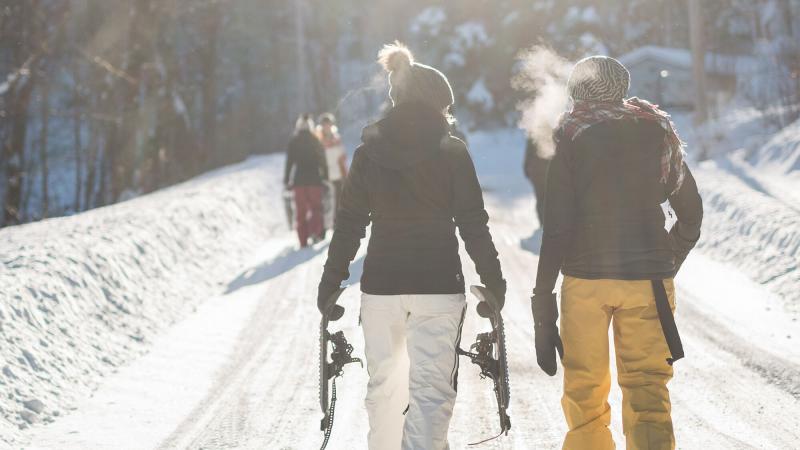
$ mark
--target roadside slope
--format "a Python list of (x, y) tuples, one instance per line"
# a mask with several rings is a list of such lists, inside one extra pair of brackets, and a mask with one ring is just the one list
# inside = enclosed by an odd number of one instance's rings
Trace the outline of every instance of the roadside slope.
[(13, 443), (21, 430), (33, 423), (53, 421), (97, 385), (99, 380), (146, 351), (153, 337), (177, 320), (187, 315), (201, 302), (221, 291), (220, 283), (228, 280), (252, 251), (252, 245), (285, 228), (283, 213), (277, 206), (280, 196), (280, 156), (257, 157), (239, 164), (224, 168), (162, 191), (89, 212), (0, 230), (0, 341), (0, 390), (10, 393), (0, 397), (0, 442)]

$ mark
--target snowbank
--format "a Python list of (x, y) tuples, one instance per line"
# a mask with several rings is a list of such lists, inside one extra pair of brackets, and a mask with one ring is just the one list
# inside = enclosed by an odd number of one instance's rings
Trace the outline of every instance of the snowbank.
[(800, 179), (800, 120), (798, 120), (777, 133), (750, 158), (750, 162), (756, 167), (777, 175), (786, 175)]
[(733, 107), (726, 111), (720, 116), (699, 127), (694, 127), (691, 113), (683, 111), (677, 111), (673, 113), (673, 120), (678, 127), (681, 136), (687, 143), (690, 156), (697, 158), (702, 154), (709, 158), (718, 157), (740, 151), (750, 154), (756, 151), (773, 137), (779, 130), (777, 126), (769, 125), (768, 115), (750, 106), (746, 107)]
[(224, 168), (169, 189), (112, 206), (69, 217), (58, 218), (0, 230), (0, 362), (0, 442), (12, 443), (16, 434), (33, 422), (49, 422), (95, 386), (99, 378), (144, 352), (151, 338), (208, 298), (223, 291), (223, 283), (231, 280), (256, 243), (286, 227), (284, 213), (280, 208), (280, 156), (256, 157), (237, 165)]
[(745, 179), (739, 177), (727, 170), (724, 161), (706, 161), (694, 170), (703, 200), (705, 212), (702, 234), (698, 247), (702, 252), (718, 261), (732, 265), (785, 299), (787, 312), (800, 314), (800, 240), (800, 210), (791, 207), (779, 199), (758, 190)]
[(718, 261), (735, 266), (754, 280), (763, 284), (783, 298), (786, 304), (785, 309), (794, 315), (800, 315), (800, 200), (800, 121), (780, 130), (766, 124), (765, 113), (748, 107), (730, 109), (722, 116), (697, 129), (692, 129), (689, 114), (680, 113), (673, 115), (683, 138), (687, 141), (689, 154), (693, 159), (704, 153), (713, 160), (692, 166), (704, 201), (705, 214), (702, 238), (697, 246), (705, 253)]

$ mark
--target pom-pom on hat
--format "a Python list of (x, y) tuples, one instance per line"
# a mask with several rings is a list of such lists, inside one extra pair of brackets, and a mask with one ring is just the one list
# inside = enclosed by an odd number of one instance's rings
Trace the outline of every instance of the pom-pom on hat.
[(570, 97), (575, 101), (621, 102), (627, 94), (630, 83), (630, 72), (616, 59), (604, 56), (590, 56), (577, 62), (571, 73), (567, 85)]
[(413, 55), (409, 49), (398, 40), (391, 44), (384, 45), (378, 56), (378, 61), (389, 74), (390, 97), (395, 105), (413, 102), (420, 102), (428, 104), (439, 110), (443, 110), (454, 103), (454, 98), (451, 86), (444, 74), (432, 67), (415, 62)]

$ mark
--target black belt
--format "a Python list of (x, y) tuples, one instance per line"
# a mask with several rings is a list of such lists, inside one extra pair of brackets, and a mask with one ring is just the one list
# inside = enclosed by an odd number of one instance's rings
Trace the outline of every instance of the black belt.
[(676, 361), (684, 357), (684, 353), (681, 340), (668, 299), (663, 280), (651, 280), (653, 290), (660, 324), (671, 355), (667, 360), (668, 364), (671, 365)]

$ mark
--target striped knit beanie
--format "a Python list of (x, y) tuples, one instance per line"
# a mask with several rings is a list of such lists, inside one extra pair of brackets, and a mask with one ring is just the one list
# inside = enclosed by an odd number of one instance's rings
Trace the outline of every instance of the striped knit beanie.
[(592, 56), (580, 60), (573, 69), (567, 84), (570, 97), (575, 101), (621, 102), (627, 94), (630, 83), (630, 73), (620, 62), (613, 58), (604, 56)]
[(432, 67), (415, 62), (412, 54), (406, 46), (397, 41), (393, 44), (385, 45), (378, 55), (378, 60), (389, 74), (390, 96), (395, 105), (413, 102), (425, 103), (441, 111), (455, 103), (451, 86), (444, 74)]

